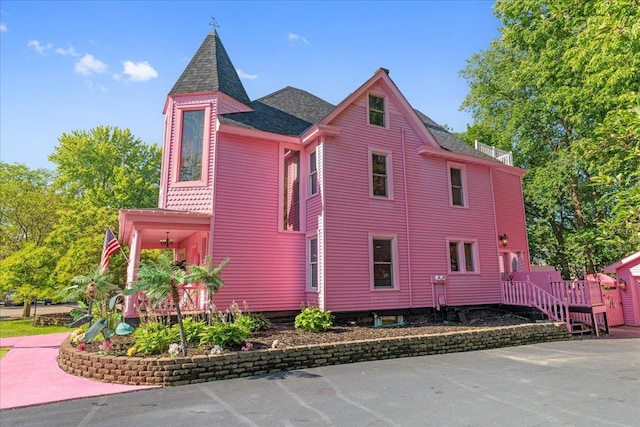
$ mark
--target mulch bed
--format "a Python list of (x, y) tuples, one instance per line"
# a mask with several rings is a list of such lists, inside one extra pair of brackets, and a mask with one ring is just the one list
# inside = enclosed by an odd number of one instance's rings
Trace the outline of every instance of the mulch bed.
[[(411, 315), (405, 316), (405, 326), (375, 328), (349, 325), (331, 327), (328, 331), (319, 333), (296, 330), (291, 323), (275, 323), (265, 330), (252, 334), (247, 340), (255, 350), (271, 348), (272, 343), (276, 340), (287, 348), (298, 346), (377, 339), (391, 337), (397, 337), (414, 336), (464, 331), (479, 328), (504, 326), (531, 323), (528, 318), (508, 312), (495, 309), (483, 309), (466, 312), (466, 323), (450, 322), (444, 322), (439, 319), (434, 319), (434, 315)], [(111, 354), (120, 355), (125, 355), (128, 348), (134, 346), (134, 340), (132, 336), (113, 336), (111, 340), (113, 347)], [(188, 355), (210, 354), (211, 346), (202, 347), (191, 344), (188, 348)], [(86, 344), (86, 351), (93, 352), (98, 352), (99, 341)], [(236, 351), (241, 349), (227, 349), (227, 351)]]

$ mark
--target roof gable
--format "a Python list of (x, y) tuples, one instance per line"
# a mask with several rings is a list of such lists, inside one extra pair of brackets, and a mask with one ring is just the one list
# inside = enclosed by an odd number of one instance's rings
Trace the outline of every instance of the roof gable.
[(333, 109), (333, 105), (305, 91), (289, 86), (250, 103), (253, 112), (230, 113), (219, 116), (221, 123), (240, 127), (291, 136), (298, 136), (320, 120)]
[(207, 36), (169, 93), (169, 95), (209, 92), (220, 92), (246, 105), (250, 105), (250, 100), (222, 43), (216, 32), (212, 31)]
[(328, 124), (354, 102), (378, 83), (383, 83), (390, 93), (398, 102), (398, 108), (404, 111), (406, 117), (416, 133), (420, 136), (424, 143), (433, 147), (440, 147), (435, 138), (427, 129), (417, 116), (412, 108), (406, 99), (388, 75), (388, 70), (381, 68), (376, 71), (372, 77), (340, 103), (336, 107), (333, 111), (321, 120), (320, 124)]

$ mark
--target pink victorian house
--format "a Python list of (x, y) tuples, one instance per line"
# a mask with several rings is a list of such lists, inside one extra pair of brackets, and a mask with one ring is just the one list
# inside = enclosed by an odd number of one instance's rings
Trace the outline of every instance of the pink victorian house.
[[(254, 101), (250, 100), (216, 32), (210, 32), (168, 95), (164, 109), (165, 123), (159, 208), (121, 210), (119, 236), (132, 252), (127, 279), (134, 280), (141, 249), (170, 247), (178, 259), (197, 264), (210, 256), (216, 264), (228, 257), (230, 261), (223, 273), (225, 287), (212, 297), (215, 306), (225, 308), (233, 301), (246, 301), (251, 310), (265, 312), (297, 311), (303, 303), (338, 312), (397, 311), (506, 302), (502, 280), (513, 271), (529, 271), (529, 257), (521, 182), (523, 171), (465, 144), (411, 105), (389, 76), (389, 71), (381, 68), (336, 106), (300, 89), (286, 87)], [(137, 300), (130, 298), (126, 304), (126, 317), (137, 316)], [(207, 295), (193, 295), (192, 301), (200, 310), (208, 305)]]

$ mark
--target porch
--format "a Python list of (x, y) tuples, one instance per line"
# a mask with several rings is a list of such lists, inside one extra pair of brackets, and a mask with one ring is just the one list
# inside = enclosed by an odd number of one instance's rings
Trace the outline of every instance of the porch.
[[(580, 281), (576, 280), (571, 281), (557, 280), (549, 276), (537, 275), (533, 273), (525, 273), (527, 277), (501, 281), (502, 303), (506, 305), (525, 307), (530, 307), (545, 315), (548, 319), (565, 323), (569, 331), (574, 334), (591, 332), (599, 336), (601, 326), (608, 335), (610, 326), (625, 323), (618, 319), (617, 310), (613, 295), (607, 296), (603, 286), (610, 287), (600, 280), (599, 276)], [(609, 323), (613, 317), (614, 324)]]

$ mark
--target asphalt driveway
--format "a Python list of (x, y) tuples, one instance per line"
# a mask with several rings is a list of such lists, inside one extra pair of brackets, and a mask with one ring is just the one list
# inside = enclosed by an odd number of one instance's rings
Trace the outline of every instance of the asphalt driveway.
[(640, 413), (640, 338), (622, 338), (618, 339), (591, 339), (540, 344), (473, 352), (399, 359), (317, 368), (246, 379), (240, 379), (90, 398), (0, 412), (0, 423), (3, 427), (23, 425), (37, 426), (64, 425), (118, 426), (125, 425), (148, 426), (174, 425), (267, 426), (512, 426), (605, 426), (637, 426)]

